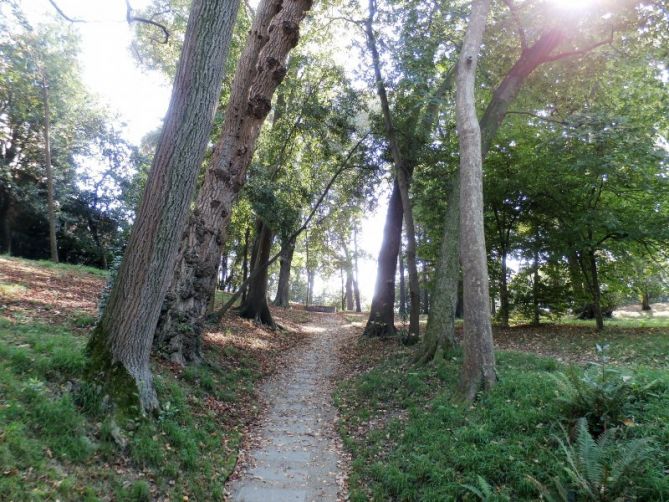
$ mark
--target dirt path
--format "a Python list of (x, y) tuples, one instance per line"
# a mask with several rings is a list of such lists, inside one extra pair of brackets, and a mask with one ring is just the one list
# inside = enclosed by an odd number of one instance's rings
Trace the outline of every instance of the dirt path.
[(338, 435), (335, 430), (336, 412), (331, 399), (333, 379), (337, 365), (337, 347), (351, 336), (350, 326), (339, 316), (328, 314), (321, 314), (314, 318), (314, 322), (305, 326), (305, 330), (313, 334), (311, 341), (287, 355), (284, 369), (266, 383), (261, 392), (268, 407), (256, 428), (251, 433), (238, 471), (228, 486), (229, 500), (237, 502), (288, 502), (335, 501), (343, 496), (344, 482), (342, 459)]

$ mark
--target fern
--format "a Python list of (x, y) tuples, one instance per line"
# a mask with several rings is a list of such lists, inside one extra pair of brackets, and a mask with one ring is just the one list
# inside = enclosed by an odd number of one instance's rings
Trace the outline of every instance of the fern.
[(644, 462), (654, 450), (649, 438), (629, 440), (617, 439), (618, 429), (608, 429), (596, 441), (588, 429), (586, 418), (580, 418), (577, 424), (577, 437), (573, 445), (566, 439), (557, 438), (565, 459), (564, 472), (566, 479), (554, 478), (552, 490), (535, 479), (529, 478), (543, 497), (550, 502), (569, 502), (573, 500), (599, 501), (600, 502), (613, 501), (625, 496), (633, 485), (634, 480), (640, 476), (644, 469)]

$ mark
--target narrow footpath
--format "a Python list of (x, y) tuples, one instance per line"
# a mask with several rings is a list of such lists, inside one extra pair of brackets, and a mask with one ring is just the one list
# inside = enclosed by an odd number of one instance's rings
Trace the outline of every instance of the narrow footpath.
[(307, 344), (287, 354), (284, 369), (266, 382), (261, 391), (262, 397), (269, 407), (247, 439), (247, 447), (242, 453), (239, 469), (228, 486), (228, 500), (236, 502), (293, 502), (336, 501), (344, 498), (344, 469), (338, 435), (335, 429), (336, 413), (331, 396), (334, 384), (333, 379), (337, 366), (338, 346), (350, 338), (351, 328), (342, 318), (332, 314), (315, 314), (312, 322), (303, 328), (313, 335)]

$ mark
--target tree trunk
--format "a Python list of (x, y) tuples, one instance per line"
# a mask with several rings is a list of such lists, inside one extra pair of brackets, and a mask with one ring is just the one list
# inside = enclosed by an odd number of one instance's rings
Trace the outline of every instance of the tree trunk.
[(47, 177), (47, 191), (48, 213), (50, 256), (52, 262), (59, 263), (56, 232), (56, 221), (53, 170), (51, 156), (50, 133), (50, 118), (49, 101), (48, 82), (46, 76), (43, 76), (42, 91), (44, 118), (44, 127), (43, 131), (44, 139), (44, 145), (45, 165)]
[(460, 156), (460, 255), (463, 269), (464, 289), (464, 337), (463, 342), (464, 356), (460, 383), (462, 395), (466, 401), (472, 401), (481, 388), (490, 389), (496, 384), (495, 358), (489, 307), (489, 290), (483, 214), (482, 157), (480, 129), (476, 114), (475, 97), (475, 79), (477, 62), (489, 7), (489, 0), (474, 0), (469, 23), (459, 59), (456, 83), (456, 114)]
[(248, 292), (246, 300), (240, 308), (239, 313), (241, 317), (251, 319), (275, 329), (275, 325), (267, 301), (268, 269), (262, 265), (269, 260), (273, 238), (273, 233), (267, 224), (263, 223), (258, 234), (258, 247), (253, 266), (254, 271), (256, 268), (260, 271), (253, 279), (249, 285)]
[(645, 311), (651, 311), (652, 309), (650, 303), (650, 297), (648, 293), (649, 292), (643, 292), (642, 297), (642, 310)]
[(509, 319), (510, 313), (508, 283), (507, 251), (506, 247), (503, 247), (501, 251), (501, 264), (500, 287), (500, 318), (501, 326), (505, 328), (509, 326)]
[(3, 214), (2, 221), (3, 252), (10, 256), (12, 255), (12, 231), (11, 227), (12, 217), (12, 202), (7, 194), (5, 209)]
[(381, 105), (386, 135), (388, 140), (393, 159), (396, 180), (400, 195), (404, 226), (407, 242), (406, 256), (409, 279), (410, 317), (408, 338), (417, 338), (419, 334), (420, 301), (419, 280), (416, 261), (416, 245), (415, 230), (412, 207), (409, 193), (410, 191), (411, 171), (401, 152), (400, 147), (392, 117), (381, 70), (381, 63), (373, 28), (373, 21), (376, 9), (375, 0), (369, 0), (369, 16), (366, 23), (366, 31), (368, 46), (371, 53), (376, 81), (377, 91)]
[(583, 282), (583, 277), (578, 257), (574, 251), (570, 251), (567, 256), (568, 260), (569, 275), (575, 303), (579, 308), (582, 307), (586, 299), (586, 289)]
[(400, 317), (404, 320), (406, 319), (407, 313), (406, 291), (404, 263), (403, 254), (400, 248), (399, 257), (399, 311)]
[[(311, 6), (313, 0), (262, 0), (257, 9), (244, 51), (238, 63), (220, 137), (215, 148), (211, 165), (206, 171), (204, 181), (197, 198), (189, 226), (181, 245), (180, 259), (178, 263), (156, 337), (156, 342), (174, 360), (182, 363), (199, 357), (199, 353), (183, 353), (184, 346), (199, 347), (206, 309), (215, 286), (215, 269), (218, 252), (224, 240), (233, 204), (245, 182), (247, 169), (252, 157), (262, 124), (270, 111), (272, 95), (287, 73), (285, 62), (289, 51), (296, 46), (299, 39), (299, 24)], [(186, 337), (195, 340), (187, 342)]]
[(290, 240), (289, 241), (283, 240), (281, 250), (279, 278), (276, 296), (273, 303), (277, 306), (286, 308), (289, 306), (290, 296), (290, 275), (295, 246), (295, 242)]
[(375, 286), (375, 291), (372, 301), (369, 318), (364, 331), (364, 336), (381, 337), (395, 334), (394, 315), (395, 291), (395, 277), (401, 238), (402, 218), (402, 204), (396, 180), (388, 206), (384, 230), (384, 235), (377, 264), (377, 274)]
[(203, 161), (224, 74), (225, 63), (238, 8), (238, 0), (193, 0), (182, 51), (177, 70), (170, 104), (143, 195), (123, 260), (103, 314), (88, 343), (89, 377), (97, 384), (104, 384), (112, 399), (124, 405), (138, 404), (142, 412), (155, 411), (159, 405), (153, 385), (149, 361), (153, 336), (177, 257), (179, 241), (186, 223), (198, 173)]
[(425, 364), (437, 358), (441, 358), (456, 346), (455, 331), (455, 319), (458, 296), (458, 285), (460, 277), (459, 254), (459, 177), (456, 172), (451, 179), (444, 225), (444, 231), (440, 251), (439, 262), (437, 266), (432, 299), (432, 306), (428, 319), (428, 323), (423, 345), (417, 357), (417, 362)]
[(351, 311), (354, 309), (354, 300), (353, 285), (354, 281), (353, 276), (353, 272), (350, 263), (346, 269), (346, 287), (345, 291), (346, 305), (346, 310)]
[(533, 256), (533, 283), (532, 287), (533, 291), (533, 325), (537, 327), (540, 323), (539, 293), (540, 280), (539, 273), (539, 253), (535, 249)]
[(590, 250), (588, 254), (590, 269), (593, 306), (594, 315), (595, 317), (597, 330), (601, 330), (604, 328), (603, 317), (601, 306), (601, 291), (598, 277), (598, 273), (595, 250)]

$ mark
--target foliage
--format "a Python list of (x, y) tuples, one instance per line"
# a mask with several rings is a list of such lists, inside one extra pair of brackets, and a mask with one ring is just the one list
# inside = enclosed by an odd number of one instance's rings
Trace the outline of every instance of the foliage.
[(549, 502), (568, 502), (572, 500), (605, 501), (626, 500), (638, 490), (638, 480), (642, 479), (650, 458), (655, 450), (649, 438), (625, 440), (618, 438), (620, 431), (616, 428), (608, 429), (596, 439), (589, 433), (587, 419), (583, 418), (577, 422), (576, 439), (572, 445), (568, 439), (558, 439), (560, 449), (564, 455), (566, 480), (561, 478), (554, 478), (554, 488), (550, 489), (533, 479), (542, 496)]
[(626, 420), (631, 419), (631, 409), (634, 404), (645, 401), (657, 382), (641, 383), (634, 375), (604, 364), (596, 364), (581, 372), (572, 367), (565, 373), (559, 373), (552, 375), (557, 385), (556, 396), (558, 401), (563, 405), (566, 416), (572, 419), (585, 418), (588, 428), (593, 434), (598, 435), (614, 427), (622, 425)]
[[(472, 407), (463, 407), (454, 401), (459, 355), (427, 368), (416, 368), (410, 365), (412, 349), (398, 349), (378, 362), (368, 371), (340, 384), (335, 397), (341, 416), (340, 431), (346, 446), (353, 456), (350, 483), (352, 500), (471, 500), (473, 496), (483, 500), (537, 500), (536, 486), (528, 476), (547, 486), (565, 473), (556, 435), (562, 430), (559, 422), (562, 406), (555, 396), (557, 387), (553, 374), (564, 369), (555, 360), (519, 352), (498, 352), (500, 383), (492, 392), (483, 394)], [(669, 394), (657, 390), (647, 394), (645, 402), (635, 401), (633, 412), (638, 422), (619, 431), (615, 444), (607, 443), (607, 450), (614, 458), (636, 443), (616, 443), (625, 437), (634, 438), (654, 437), (658, 444), (655, 454), (641, 471), (626, 470), (624, 476), (628, 494), (640, 500), (661, 500), (669, 486), (663, 473), (664, 465), (669, 459), (665, 453), (657, 454), (669, 445), (669, 437), (663, 423), (669, 413)], [(379, 347), (363, 345), (355, 349), (363, 361), (365, 353), (378, 353)], [(669, 382), (666, 370), (652, 372), (653, 379)], [(636, 336), (628, 334), (627, 338), (632, 341)], [(643, 438), (639, 444), (649, 446)]]

